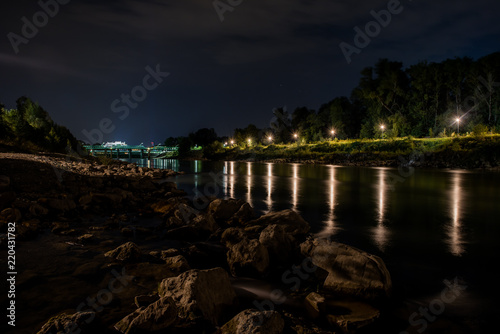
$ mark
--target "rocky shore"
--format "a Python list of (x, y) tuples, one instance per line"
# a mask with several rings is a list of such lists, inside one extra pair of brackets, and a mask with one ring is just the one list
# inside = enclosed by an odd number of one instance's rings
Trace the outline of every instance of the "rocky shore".
[[(44, 263), (36, 269), (26, 268), (20, 276), (19, 289), (30, 291), (50, 288), (56, 282), (72, 291), (47, 292), (39, 298), (54, 303), (32, 322), (37, 325), (27, 329), (40, 333), (160, 333), (345, 333), (368, 332), (385, 327), (384, 310), (390, 301), (392, 286), (390, 274), (381, 258), (358, 249), (326, 239), (318, 239), (309, 234), (309, 224), (293, 210), (273, 212), (257, 217), (249, 204), (241, 200), (208, 198), (204, 203), (186, 197), (186, 193), (175, 186), (173, 171), (142, 168), (126, 163), (101, 165), (96, 161), (70, 161), (62, 156), (13, 153), (0, 153), (0, 220), (1, 246), (5, 249), (7, 224), (15, 221), (19, 254), (32, 254), (33, 263), (51, 262), (50, 254), (63, 255), (66, 262), (46, 264), (52, 272), (43, 274)], [(29, 304), (30, 298), (20, 296), (19, 310), (23, 309), (22, 302)]]

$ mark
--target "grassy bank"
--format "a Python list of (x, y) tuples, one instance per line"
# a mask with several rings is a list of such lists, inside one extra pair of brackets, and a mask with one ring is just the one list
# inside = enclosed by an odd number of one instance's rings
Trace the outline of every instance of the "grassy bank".
[(298, 142), (293, 144), (281, 145), (255, 145), (251, 146), (245, 145), (222, 148), (204, 157), (216, 160), (244, 160), (294, 162), (319, 163), (332, 163), (345, 165), (394, 166), (410, 164), (414, 166), (429, 167), (485, 168), (496, 167), (500, 166), (500, 135), (486, 135), (482, 136), (467, 136), (440, 138), (414, 138), (410, 137), (386, 139), (334, 140), (307, 144)]

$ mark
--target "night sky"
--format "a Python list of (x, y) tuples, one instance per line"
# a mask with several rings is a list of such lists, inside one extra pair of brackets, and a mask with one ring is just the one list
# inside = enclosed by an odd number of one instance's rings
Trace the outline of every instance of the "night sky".
[[(122, 140), (130, 144), (162, 142), (168, 137), (184, 135), (203, 127), (214, 128), (219, 135), (231, 135), (232, 129), (253, 123), (259, 127), (268, 127), (275, 107), (286, 106), (289, 112), (302, 105), (314, 109), (338, 96), (349, 95), (358, 82), (362, 68), (374, 65), (379, 58), (401, 61), (406, 67), (422, 60), (441, 61), (447, 58), (468, 56), (474, 59), (500, 50), (499, 2), (488, 0), (463, 1), (407, 0), (398, 1), (266, 0), (218, 0), (219, 13), (214, 9), (214, 0), (142, 1), (59, 0), (58, 9), (54, 6), (55, 0), (29, 1), (2, 1), (0, 27), (0, 100), (9, 108), (15, 107), (15, 100), (24, 94), (39, 103), (57, 123), (68, 127), (77, 138), (88, 141), (83, 131), (91, 132), (104, 124), (104, 141)], [(372, 11), (379, 13), (382, 24), (369, 24), (370, 43), (358, 38), (358, 53), (352, 53), (349, 65), (339, 45), (344, 42), (355, 47), (355, 26), (364, 31), (366, 24), (376, 20)], [(47, 3), (49, 15), (41, 13), (41, 3)], [(392, 12), (390, 22), (385, 12), (389, 8)], [(38, 23), (36, 32), (28, 26)]]

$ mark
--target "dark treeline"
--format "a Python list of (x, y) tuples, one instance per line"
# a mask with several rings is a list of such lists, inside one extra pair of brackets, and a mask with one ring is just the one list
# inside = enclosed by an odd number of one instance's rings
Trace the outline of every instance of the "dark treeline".
[(77, 140), (66, 127), (55, 124), (47, 112), (41, 107), (26, 97), (20, 97), (16, 102), (16, 109), (5, 109), (4, 105), (0, 104), (0, 139), (9, 143), (14, 144), (19, 147), (43, 149), (56, 152), (66, 152), (70, 149), (76, 149), (79, 143)]
[[(475, 60), (466, 57), (450, 59), (435, 64), (423, 61), (404, 69), (403, 63), (381, 59), (374, 66), (363, 69), (358, 86), (353, 89), (350, 97), (337, 97), (321, 106), (317, 111), (306, 107), (297, 108), (292, 113), (283, 108), (275, 108), (269, 128), (261, 129), (252, 124), (243, 129), (235, 129), (230, 137), (218, 138), (219, 142), (233, 141), (244, 146), (250, 138), (254, 143), (268, 144), (270, 135), (274, 143), (285, 143), (295, 141), (294, 134), (302, 141), (309, 142), (321, 141), (334, 136), (341, 139), (395, 137), (409, 136), (425, 137), (449, 136), (454, 133), (500, 131), (500, 82), (496, 82), (500, 77), (500, 51)], [(167, 139), (166, 144), (188, 147), (192, 145), (207, 145), (214, 142), (217, 136), (213, 129), (202, 129), (185, 137)]]

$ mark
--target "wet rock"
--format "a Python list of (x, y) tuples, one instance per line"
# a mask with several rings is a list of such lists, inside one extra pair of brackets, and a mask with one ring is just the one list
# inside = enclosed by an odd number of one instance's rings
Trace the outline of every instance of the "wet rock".
[(166, 329), (173, 325), (177, 322), (177, 308), (172, 298), (166, 297), (160, 299), (157, 301), (144, 308), (141, 308), (130, 314), (117, 323), (114, 327), (116, 330), (124, 334), (142, 332), (154, 332)]
[(269, 256), (272, 263), (281, 264), (286, 264), (293, 261), (294, 256), (293, 237), (286, 232), (285, 226), (281, 225), (277, 225), (273, 224), (266, 227), (260, 234), (259, 239), (260, 243), (266, 247), (269, 253)]
[(371, 299), (379, 297), (388, 297), (391, 291), (392, 285), (390, 274), (381, 258), (347, 245), (325, 240), (314, 239), (310, 239), (300, 245), (301, 251), (304, 256), (311, 257), (313, 264), (320, 268), (324, 269), (328, 274), (322, 288), (339, 294)]
[(236, 295), (234, 290), (231, 285), (227, 272), (221, 268), (215, 268), (207, 270), (190, 270), (181, 274), (176, 277), (168, 278), (162, 281), (159, 287), (159, 294), (162, 298), (171, 297), (175, 302), (178, 308), (178, 313), (179, 317), (187, 320), (194, 320), (201, 317), (215, 325), (217, 325), (226, 311), (234, 305), (236, 301)]
[(290, 209), (280, 211), (272, 212), (262, 216), (255, 220), (249, 222), (248, 225), (257, 225), (266, 226), (274, 224), (277, 225), (281, 225), (285, 227), (285, 231), (293, 236), (306, 234), (310, 228), (309, 224), (296, 212)]
[(304, 302), (306, 310), (311, 318), (315, 319), (325, 312), (325, 297), (324, 297), (319, 294), (315, 292), (312, 292), (307, 295)]
[(261, 276), (266, 273), (269, 267), (269, 255), (266, 247), (262, 245), (257, 239), (249, 240), (245, 238), (240, 242), (232, 246), (227, 253), (227, 262), (233, 275), (238, 276)]
[(239, 313), (222, 327), (220, 331), (221, 334), (279, 334), (283, 332), (284, 326), (284, 321), (279, 313), (275, 311), (259, 311), (255, 309), (248, 309)]
[(165, 259), (165, 262), (168, 268), (173, 271), (178, 273), (186, 271), (190, 269), (191, 269), (185, 257), (181, 255), (179, 255), (175, 256), (169, 257)]
[(95, 328), (96, 322), (93, 320), (96, 316), (94, 312), (78, 312), (70, 315), (64, 313), (49, 319), (48, 323), (45, 323), (37, 334), (67, 333), (75, 332), (84, 333), (95, 333)]
[(226, 199), (228, 200), (220, 199), (216, 199), (210, 203), (208, 207), (208, 213), (212, 215), (214, 219), (218, 222), (225, 223), (236, 214), (245, 202), (239, 199)]
[(138, 246), (132, 242), (128, 242), (104, 254), (106, 257), (110, 257), (117, 260), (127, 262), (132, 262), (140, 260), (142, 253)]
[(326, 313), (333, 313), (326, 316), (328, 322), (335, 328), (340, 328), (345, 333), (355, 333), (360, 329), (375, 322), (380, 317), (380, 311), (365, 303), (357, 301), (347, 301), (338, 300), (334, 301), (328, 301), (326, 307)]

